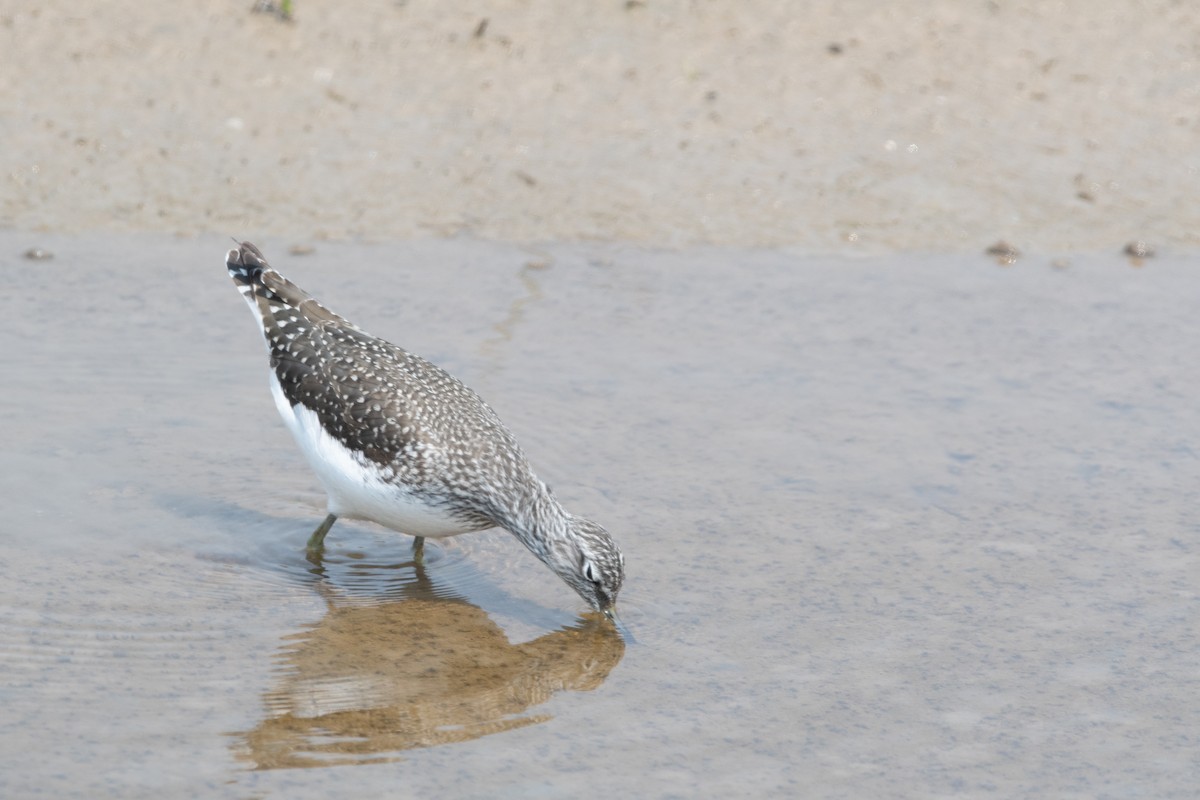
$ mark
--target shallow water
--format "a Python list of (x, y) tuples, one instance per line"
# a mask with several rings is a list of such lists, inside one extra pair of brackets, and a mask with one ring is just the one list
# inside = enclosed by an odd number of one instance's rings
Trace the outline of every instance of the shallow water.
[[(4, 360), (0, 601), (0, 795), (74, 797), (418, 795), (481, 797), (545, 795), (902, 797), (923, 796), (1185, 797), (1194, 794), (1200, 709), (1200, 602), (1196, 593), (1200, 429), (1193, 359), (1200, 346), (1196, 272), (1187, 261), (1076, 256), (1065, 269), (1031, 257), (1006, 270), (976, 256), (847, 261), (772, 252), (713, 250), (666, 253), (604, 245), (521, 247), (464, 240), (381, 245), (321, 244), (312, 256), (287, 256), (287, 242), (257, 241), (280, 270), (357, 323), (445, 366), (490, 400), (569, 508), (604, 522), (628, 554), (621, 614), (636, 639), (624, 643), (524, 549), (501, 531), (430, 544), (424, 569), (412, 564), (408, 539), (365, 524), (338, 522), (321, 565), (304, 560), (303, 541), (323, 516), (323, 497), (273, 410), (255, 324), (223, 271), (226, 241), (106, 236), (38, 236), (0, 232)], [(35, 244), (56, 254), (49, 262), (21, 258)]]

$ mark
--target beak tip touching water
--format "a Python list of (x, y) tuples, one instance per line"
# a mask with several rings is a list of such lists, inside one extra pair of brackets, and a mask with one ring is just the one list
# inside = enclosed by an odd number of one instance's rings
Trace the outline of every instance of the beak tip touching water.
[(631, 633), (627, 627), (616, 614), (615, 606), (611, 606), (601, 609), (601, 613), (614, 625), (617, 631), (627, 642), (632, 643), (635, 641)]

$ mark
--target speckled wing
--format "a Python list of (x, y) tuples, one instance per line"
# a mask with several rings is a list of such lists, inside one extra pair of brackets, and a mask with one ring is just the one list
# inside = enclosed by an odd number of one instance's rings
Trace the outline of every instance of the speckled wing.
[(498, 468), (523, 477), (531, 472), (518, 445), (492, 410), (474, 392), (440, 368), (392, 344), (352, 327), (327, 324), (312, 327), (272, 355), (272, 365), (288, 398), (316, 412), (324, 428), (341, 443), (384, 468), (394, 469), (395, 477), (414, 487), (427, 487), (440, 496), (452, 496), (486, 514), (491, 504), (477, 502), (494, 492)]
[(442, 497), (453, 498), (459, 513), (478, 518), (479, 528), (495, 524), (497, 470), (521, 477), (532, 474), (518, 444), (494, 413), (474, 392), (440, 368), (388, 342), (371, 336), (321, 305), (315, 299), (270, 268), (254, 246), (246, 242), (226, 260), (231, 276), (262, 322), (272, 368), (289, 403), (313, 410), (325, 431), (350, 450), (357, 452), (412, 488), (425, 487)]
[(232, 278), (261, 322), (272, 369), (287, 400), (294, 406), (302, 405), (316, 413), (324, 429), (345, 446), (381, 466), (391, 463), (408, 442), (404, 417), (396, 397), (387, 395), (394, 381), (380, 378), (390, 372), (388, 362), (408, 354), (360, 331), (355, 325), (325, 308), (310, 295), (272, 269), (254, 245), (246, 242), (226, 260)]

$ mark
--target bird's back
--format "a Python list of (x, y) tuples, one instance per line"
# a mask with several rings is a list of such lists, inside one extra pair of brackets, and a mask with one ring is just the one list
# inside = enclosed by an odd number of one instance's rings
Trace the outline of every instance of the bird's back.
[(507, 487), (524, 492), (531, 480), (538, 484), (513, 436), (477, 394), (439, 367), (386, 341), (373, 337), (334, 313), (271, 268), (254, 245), (244, 242), (226, 261), (231, 276), (261, 323), (274, 375), (287, 402), (314, 412), (325, 432), (351, 452), (359, 455), (388, 479), (445, 502), (475, 528), (504, 523), (499, 512), (518, 497), (501, 497)]

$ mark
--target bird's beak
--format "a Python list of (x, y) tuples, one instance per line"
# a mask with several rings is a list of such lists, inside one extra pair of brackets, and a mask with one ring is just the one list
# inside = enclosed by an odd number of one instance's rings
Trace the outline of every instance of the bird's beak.
[(601, 610), (607, 619), (612, 622), (620, 635), (628, 643), (635, 643), (634, 638), (629, 630), (619, 618), (616, 613), (615, 606), (610, 606)]

